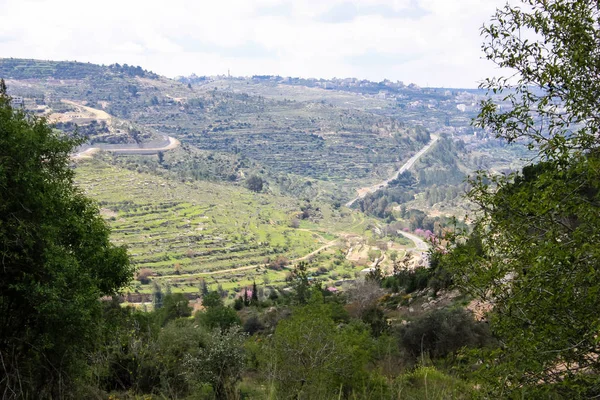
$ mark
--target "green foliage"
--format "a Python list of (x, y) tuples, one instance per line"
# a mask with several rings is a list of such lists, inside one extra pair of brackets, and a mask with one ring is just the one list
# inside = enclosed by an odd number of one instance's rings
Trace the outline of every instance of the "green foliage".
[(218, 329), (225, 331), (235, 325), (242, 325), (239, 317), (234, 309), (220, 305), (206, 308), (206, 310), (197, 312), (195, 317), (198, 323), (210, 330), (214, 329)]
[(433, 359), (443, 358), (454, 354), (463, 347), (484, 347), (492, 342), (491, 335), (486, 323), (475, 321), (471, 313), (462, 309), (443, 309), (435, 310), (401, 328), (399, 333), (400, 345), (415, 361), (421, 357), (425, 357)]
[(383, 311), (380, 307), (375, 306), (371, 306), (362, 312), (361, 319), (366, 325), (370, 327), (372, 337), (378, 337), (388, 331), (389, 325), (385, 315)]
[(162, 308), (163, 306), (164, 295), (162, 291), (162, 288), (155, 282), (153, 282), (152, 302), (153, 308), (154, 310), (158, 310)]
[(149, 78), (157, 78), (158, 76), (152, 72), (145, 70), (138, 66), (133, 66), (114, 64), (108, 67), (87, 63), (67, 61), (48, 61), (5, 58), (0, 60), (0, 76), (15, 79), (38, 79), (42, 78), (69, 79), (96, 78), (107, 75), (111, 73), (117, 74), (121, 74), (133, 77), (137, 76)]
[(233, 307), (236, 311), (240, 311), (241, 310), (245, 307), (244, 300), (242, 297), (236, 297), (235, 301), (234, 299), (234, 303)]
[(258, 176), (254, 175), (251, 175), (246, 181), (246, 187), (250, 190), (256, 192), (260, 192), (263, 190), (264, 182), (262, 178)]
[(173, 398), (187, 394), (191, 389), (189, 382), (185, 379), (185, 375), (188, 371), (188, 366), (182, 361), (187, 357), (193, 357), (199, 355), (208, 346), (210, 341), (207, 337), (206, 332), (194, 326), (192, 321), (182, 320), (173, 320), (160, 330), (156, 338), (147, 342), (148, 352), (142, 360), (142, 368), (138, 377), (140, 381), (140, 392), (151, 392), (159, 388), (164, 393)]
[(189, 305), (189, 301), (185, 294), (181, 293), (171, 293), (164, 296), (162, 308), (161, 306), (159, 313), (163, 325), (170, 321), (179, 318), (183, 318), (191, 316), (192, 309)]
[(159, 332), (159, 327), (152, 313), (143, 313), (134, 311), (131, 307), (122, 307), (114, 297), (112, 302), (105, 304), (104, 315), (103, 336), (95, 351), (90, 357), (91, 380), (98, 389), (108, 391), (124, 391), (129, 390), (140, 391), (147, 390), (158, 380), (159, 370), (154, 362), (148, 362), (157, 351), (151, 344)]
[(15, 397), (57, 397), (65, 394), (66, 384), (81, 374), (81, 364), (97, 338), (101, 310), (100, 297), (113, 294), (129, 282), (133, 274), (125, 249), (116, 247), (109, 242), (109, 230), (99, 214), (97, 206), (73, 186), (73, 171), (68, 167), (71, 150), (80, 142), (76, 139), (64, 137), (54, 132), (43, 119), (34, 118), (12, 108), (3, 81), (0, 87), (0, 241), (3, 263), (0, 274), (0, 354), (2, 358), (4, 379), (0, 380), (0, 393), (13, 393)]
[(308, 266), (306, 262), (302, 261), (296, 265), (294, 269), (290, 275), (289, 280), (294, 291), (294, 303), (297, 304), (302, 305), (306, 304), (310, 296), (310, 289), (308, 277)]
[(515, 79), (490, 79), (482, 86), (495, 93), (503, 93), (505, 106), (500, 109), (491, 99), (483, 104), (477, 123), (509, 142), (524, 142), (536, 149), (538, 164), (527, 167), (520, 173), (505, 177), (477, 176), (468, 197), (481, 207), (474, 229), (480, 240), (476, 247), (464, 237), (454, 237), (455, 249), (447, 258), (459, 286), (494, 306), (490, 316), (491, 327), (502, 343), (502, 348), (483, 356), (487, 362), (480, 372), (493, 384), (496, 393), (544, 397), (550, 392), (573, 398), (597, 396), (600, 391), (600, 350), (597, 339), (600, 320), (598, 310), (600, 243), (598, 227), (600, 223), (598, 134), (600, 130), (598, 99), (600, 88), (596, 70), (588, 66), (598, 64), (598, 3), (586, 0), (527, 0), (524, 7), (508, 5), (497, 11), (491, 24), (484, 27), (486, 56), (500, 66), (516, 70)]
[(249, 334), (252, 335), (264, 329), (265, 327), (258, 316), (256, 315), (252, 315), (244, 322), (243, 327), (244, 331)]
[(258, 289), (255, 281), (254, 280), (253, 285), (252, 293), (250, 301), (251, 305), (256, 306), (258, 305), (259, 300), (258, 293)]
[(470, 399), (479, 398), (478, 394), (473, 385), (459, 379), (451, 376), (433, 367), (424, 366), (420, 366), (413, 371), (402, 375), (398, 378), (396, 384), (397, 386), (398, 398), (413, 400), (422, 400)]
[(396, 269), (393, 275), (385, 277), (381, 283), (384, 288), (390, 289), (397, 294), (402, 290), (406, 293), (410, 293), (428, 288), (431, 288), (436, 293), (440, 290), (450, 288), (453, 283), (453, 275), (448, 268), (447, 264), (442, 261), (442, 254), (433, 251), (428, 254), (429, 258), (429, 264), (428, 268), (422, 267), (415, 268), (411, 270), (405, 269)]
[(216, 330), (211, 332), (207, 338), (207, 345), (196, 355), (187, 354), (185, 358), (184, 365), (187, 371), (186, 378), (192, 383), (209, 383), (214, 390), (215, 398), (219, 400), (236, 398), (237, 389), (236, 384), (241, 378), (242, 371), (244, 370), (246, 361), (244, 349), (244, 344), (245, 338), (239, 327), (233, 327), (226, 330)]
[(421, 267), (410, 270), (405, 270), (405, 269), (397, 271), (394, 275), (384, 278), (382, 282), (382, 287), (390, 289), (396, 293), (403, 289), (407, 293), (411, 293), (415, 291), (425, 289), (428, 285), (431, 272), (428, 268)]
[(197, 396), (206, 395), (210, 398), (232, 398), (236, 390), (235, 386), (245, 366), (244, 343), (245, 337), (238, 326), (223, 330), (207, 330), (190, 319), (176, 319), (161, 327), (163, 309), (152, 313), (141, 313), (128, 308), (122, 308), (113, 303), (105, 308), (106, 320), (111, 323), (106, 329), (106, 340), (93, 357), (93, 382), (99, 389), (131, 394), (150, 394), (170, 398), (180, 398), (192, 395)]
[(315, 295), (310, 304), (295, 309), (291, 318), (280, 321), (272, 338), (264, 347), (262, 361), (266, 379), (276, 387), (278, 398), (295, 398), (299, 396), (309, 398), (328, 398), (335, 397), (341, 391), (346, 394), (359, 387), (368, 379), (365, 367), (369, 357), (371, 345), (368, 332), (362, 324), (353, 323), (339, 330), (331, 317), (329, 307), (322, 302), (322, 297)]
[(202, 296), (202, 305), (207, 308), (219, 307), (224, 305), (220, 294), (216, 291), (211, 291)]

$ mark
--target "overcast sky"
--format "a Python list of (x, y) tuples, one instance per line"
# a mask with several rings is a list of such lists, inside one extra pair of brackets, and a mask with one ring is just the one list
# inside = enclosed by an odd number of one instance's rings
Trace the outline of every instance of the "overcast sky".
[(0, 0), (0, 57), (72, 60), (105, 64), (124, 63), (141, 66), (166, 76), (227, 74), (228, 68), (235, 76), (261, 74), (325, 78), (336, 77), (356, 77), (378, 81), (385, 78), (426, 86), (451, 87), (475, 87), (484, 78), (498, 73), (491, 63), (482, 59), (480, 28), (506, 0), (284, 0), (143, 0), (113, 0), (93, 1), (71, 0)]

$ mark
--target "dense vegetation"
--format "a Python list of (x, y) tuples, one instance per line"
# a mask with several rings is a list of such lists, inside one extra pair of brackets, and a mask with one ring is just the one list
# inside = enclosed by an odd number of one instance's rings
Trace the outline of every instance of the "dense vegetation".
[(59, 398), (69, 391), (79, 374), (78, 369), (86, 361), (83, 353), (94, 350), (101, 327), (99, 297), (114, 294), (130, 281), (133, 273), (125, 249), (109, 243), (109, 231), (95, 204), (73, 186), (73, 172), (68, 166), (70, 153), (77, 140), (58, 136), (43, 120), (34, 118), (12, 108), (4, 82), (0, 80), (0, 238), (2, 257), (0, 273), (0, 357), (2, 368), (0, 391), (4, 398)]
[[(176, 83), (131, 66), (2, 60), (0, 74), (33, 82), (19, 88), (45, 107), (44, 84), (55, 96), (67, 93), (124, 119), (84, 125), (84, 136), (123, 133), (140, 138), (142, 129), (178, 134), (186, 143), (181, 149), (152, 155), (70, 160), (71, 153), (80, 142), (74, 125), (60, 124), (61, 132), (11, 104), (4, 81), (0, 81), (0, 228), (0, 392), (3, 398), (84, 398), (295, 399), (596, 398), (600, 395), (598, 330), (600, 187), (598, 95), (598, 4), (590, 0), (523, 0), (527, 8), (506, 5), (483, 30), (485, 55), (500, 66), (517, 70), (516, 80), (490, 79), (483, 87), (502, 96), (503, 108), (493, 95), (483, 103), (475, 124), (497, 138), (480, 144), (464, 135), (459, 140), (441, 131), (439, 143), (409, 171), (355, 203), (362, 213), (342, 206), (340, 194), (331, 205), (320, 201), (316, 195), (386, 176), (410, 153), (429, 140), (429, 131), (406, 121), (415, 116), (415, 107), (400, 102), (375, 112), (385, 94), (414, 92), (429, 104), (436, 127), (449, 104), (436, 108), (433, 98), (454, 96), (384, 81), (374, 84), (353, 80), (316, 81), (255, 75), (249, 92), (271, 88), (277, 93), (317, 87), (335, 93), (337, 104), (311, 99), (300, 101), (223, 89), (207, 78)], [(475, 208), (468, 225), (442, 213), (428, 214), (420, 208), (456, 205), (462, 190)], [(536, 157), (518, 172), (504, 174), (516, 165), (501, 141), (527, 144)], [(406, 248), (405, 229), (428, 238), (433, 250), (427, 253)], [(353, 92), (378, 95), (355, 109), (340, 106)], [(65, 85), (53, 81), (35, 82), (39, 77), (66, 79)], [(48, 99), (56, 108), (80, 106)], [(226, 84), (250, 84), (249, 80), (233, 79)], [(390, 110), (407, 109), (401, 119)], [(488, 170), (464, 181), (476, 169)], [(445, 126), (450, 129), (453, 119), (446, 115)], [(283, 195), (303, 192), (301, 199)], [(538, 36), (521, 35), (528, 29)]]
[[(594, 398), (600, 393), (598, 331), (599, 233), (597, 228), (600, 218), (598, 175), (598, 94), (600, 89), (597, 77), (598, 53), (598, 5), (595, 1), (572, 0), (568, 1), (526, 1), (531, 8), (505, 7), (497, 11), (492, 23), (484, 28), (486, 56), (500, 66), (515, 69), (519, 73), (516, 85), (505, 79), (489, 79), (484, 86), (493, 92), (504, 92), (512, 107), (501, 109), (491, 101), (484, 102), (477, 122), (508, 142), (525, 141), (538, 151), (536, 162), (509, 176), (495, 176), (482, 172), (474, 181), (469, 197), (481, 207), (469, 238), (462, 235), (453, 238), (454, 248), (445, 262), (453, 271), (458, 285), (483, 300), (494, 304), (490, 316), (492, 329), (503, 345), (498, 350), (478, 355), (487, 362), (479, 373), (493, 384), (493, 393), (517, 396), (525, 390), (533, 397)], [(521, 31), (535, 31), (538, 35), (533, 39), (524, 39)]]
[[(77, 142), (50, 129), (44, 120), (26, 116), (22, 111), (13, 110), (3, 88), (1, 123), (7, 147), (23, 151), (3, 156), (6, 220), (2, 300), (4, 322), (0, 337), (4, 376), (0, 383), (4, 398), (80, 398), (146, 394), (161, 397), (236, 398), (240, 396), (329, 398), (333, 396), (371, 398), (394, 397), (405, 391), (419, 393), (428, 373), (435, 377), (426, 383), (441, 396), (464, 393), (466, 387), (459, 381), (432, 368), (396, 377), (402, 365), (414, 365), (416, 350), (404, 331), (397, 331), (389, 325), (379, 301), (383, 293), (377, 280), (361, 281), (343, 297), (314, 278), (311, 265), (300, 261), (286, 278), (287, 289), (262, 282), (246, 286), (234, 296), (233, 308), (224, 303), (227, 292), (220, 284), (214, 292), (204, 280), (197, 282), (203, 305), (193, 316), (187, 296), (155, 283), (152, 312), (121, 306), (115, 292), (130, 280), (132, 272), (125, 251), (108, 243), (108, 231), (94, 204), (83, 197), (73, 184), (74, 171), (69, 166), (69, 154)], [(118, 211), (118, 218), (142, 218), (160, 208), (163, 221), (159, 225), (170, 228), (164, 212), (188, 212), (191, 224), (218, 204), (196, 209), (173, 199), (174, 194), (191, 201), (190, 193), (181, 193), (167, 182), (131, 179), (144, 176), (96, 161), (76, 168), (88, 168), (86, 190), (120, 190), (115, 182), (128, 181), (128, 191), (119, 191), (137, 201), (124, 199), (117, 203), (102, 203)], [(151, 184), (152, 192), (163, 190), (166, 201), (153, 206), (140, 204), (138, 190)], [(306, 201), (297, 208), (299, 219), (325, 218), (326, 212)], [(210, 240), (218, 223), (201, 217), (202, 235)], [(92, 175), (110, 167), (112, 185), (102, 184)], [(454, 354), (461, 345), (479, 345), (478, 340), (449, 344), (443, 355)], [(235, 194), (256, 202), (255, 195), (236, 193), (232, 187), (226, 197), (233, 202)], [(466, 328), (465, 321), (476, 322), (461, 314), (454, 323)], [(137, 271), (140, 284), (150, 276)], [(266, 209), (270, 214), (257, 218), (275, 219), (274, 211)], [(342, 253), (333, 264), (344, 265)], [(132, 247), (134, 261), (141, 250)], [(433, 361), (443, 354), (432, 352), (430, 356)], [(225, 189), (216, 186), (207, 193)], [(250, 223), (245, 238), (253, 230)], [(283, 227), (292, 233), (296, 228)], [(385, 366), (387, 373), (377, 372)], [(218, 218), (228, 215), (221, 211)]]
[(143, 70), (140, 66), (135, 67), (133, 66), (114, 64), (107, 67), (89, 63), (46, 61), (5, 58), (0, 64), (0, 76), (9, 79), (38, 79), (42, 78), (65, 79), (74, 79), (91, 78), (108, 73), (121, 74), (133, 77), (137, 76), (155, 78), (158, 76), (150, 71)]

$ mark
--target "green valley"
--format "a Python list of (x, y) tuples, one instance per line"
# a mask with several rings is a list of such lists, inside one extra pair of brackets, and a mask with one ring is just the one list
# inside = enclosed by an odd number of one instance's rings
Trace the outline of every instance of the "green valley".
[[(199, 281), (203, 279), (228, 289), (241, 289), (256, 280), (271, 282), (278, 285), (285, 284), (285, 271), (268, 270), (267, 266), (280, 257), (291, 261), (318, 257), (319, 249), (332, 254), (347, 246), (346, 240), (353, 237), (372, 236), (369, 228), (377, 224), (375, 220), (347, 209), (337, 209), (323, 203), (311, 203), (291, 198), (269, 194), (258, 194), (234, 185), (202, 181), (183, 182), (146, 173), (140, 173), (109, 164), (101, 159), (79, 160), (76, 165), (77, 182), (85, 194), (98, 201), (103, 214), (112, 228), (112, 239), (115, 244), (126, 245), (133, 262), (139, 269), (151, 269), (154, 282), (171, 285), (173, 291), (198, 292)], [(135, 293), (150, 293), (153, 286), (137, 282), (131, 290)], [(348, 266), (337, 278), (345, 274), (353, 278), (364, 266)], [(303, 220), (303, 209), (309, 212)]]

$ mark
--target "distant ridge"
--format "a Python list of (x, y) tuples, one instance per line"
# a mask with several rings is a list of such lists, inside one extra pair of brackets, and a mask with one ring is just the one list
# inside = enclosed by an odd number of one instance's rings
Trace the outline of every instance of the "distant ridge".
[(0, 58), (0, 77), (7, 79), (46, 79), (50, 78), (59, 79), (80, 79), (101, 77), (110, 74), (133, 76), (137, 76), (155, 79), (159, 77), (155, 72), (145, 70), (139, 66), (130, 66), (126, 64), (114, 64), (107, 66), (89, 63), (85, 63), (74, 61), (57, 61), (11, 58)]

